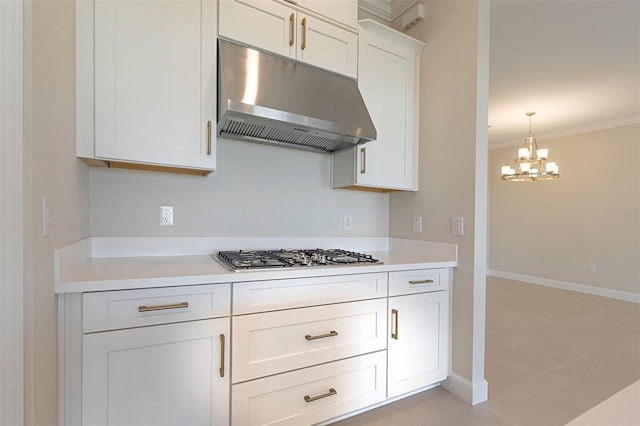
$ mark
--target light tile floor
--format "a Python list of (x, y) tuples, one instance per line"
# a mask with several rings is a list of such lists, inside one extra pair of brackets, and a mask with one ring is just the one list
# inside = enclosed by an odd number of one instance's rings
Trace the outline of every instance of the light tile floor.
[(544, 426), (563, 425), (640, 378), (640, 305), (616, 300), (492, 277), (487, 277), (486, 355), (485, 377), (489, 384), (489, 401), (472, 407), (440, 387), (429, 390), (333, 424), (340, 426), (377, 425), (384, 426), (433, 425), (525, 425)]

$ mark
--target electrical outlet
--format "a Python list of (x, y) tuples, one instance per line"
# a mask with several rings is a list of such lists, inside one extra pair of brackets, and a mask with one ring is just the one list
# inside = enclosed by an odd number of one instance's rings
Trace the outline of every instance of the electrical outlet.
[(162, 226), (173, 226), (173, 207), (171, 206), (161, 206), (159, 209), (160, 214), (159, 215), (159, 224)]
[(343, 226), (345, 230), (352, 230), (353, 220), (352, 215), (344, 215), (343, 220)]
[(451, 217), (451, 234), (453, 235), (460, 236), (464, 236), (463, 217)]
[(412, 231), (415, 233), (421, 233), (422, 231), (422, 220), (421, 216), (419, 217), (413, 217), (412, 220)]
[(591, 273), (595, 273), (597, 272), (596, 265), (589, 265), (588, 267), (588, 271)]

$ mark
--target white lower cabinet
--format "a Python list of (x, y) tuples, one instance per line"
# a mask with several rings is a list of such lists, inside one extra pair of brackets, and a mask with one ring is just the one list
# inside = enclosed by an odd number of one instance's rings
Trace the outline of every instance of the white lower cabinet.
[(229, 334), (229, 318), (224, 318), (112, 331), (85, 335), (83, 341), (82, 394), (82, 423), (88, 425), (228, 425), (229, 385), (229, 372), (224, 363), (229, 351), (226, 339)]
[(231, 284), (214, 284), (60, 294), (58, 298), (59, 332), (59, 425), (229, 425), (230, 365), (230, 306)]
[(234, 384), (232, 390), (232, 425), (309, 425), (324, 421), (380, 402), (385, 399), (386, 365), (386, 350), (360, 356), (239, 384)]
[(58, 298), (60, 353), (59, 424), (68, 425), (308, 425), (332, 420), (436, 384), (449, 376), (449, 317), (451, 274), (448, 268), (384, 272), (215, 284), (61, 294)]
[(449, 291), (437, 291), (433, 292), (391, 297), (389, 299), (388, 377), (388, 397), (393, 397), (442, 381), (448, 376), (449, 370)]

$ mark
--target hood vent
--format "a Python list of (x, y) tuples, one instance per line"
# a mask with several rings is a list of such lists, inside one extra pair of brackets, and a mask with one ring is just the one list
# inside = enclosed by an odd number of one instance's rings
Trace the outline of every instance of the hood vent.
[(269, 144), (324, 153), (335, 152), (376, 138), (376, 131), (355, 81), (331, 72), (234, 44), (223, 40), (218, 40), (218, 115), (217, 134), (222, 137)]

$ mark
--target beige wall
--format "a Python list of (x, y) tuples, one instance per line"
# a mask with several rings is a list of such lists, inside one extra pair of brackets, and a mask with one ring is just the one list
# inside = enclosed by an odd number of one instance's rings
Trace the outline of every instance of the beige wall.
[[(408, 34), (427, 43), (421, 59), (419, 192), (391, 194), (390, 199), (390, 236), (394, 237), (458, 243), (459, 266), (454, 270), (453, 295), (453, 342), (452, 355), (453, 371), (472, 383), (483, 381), (484, 303), (484, 276), (475, 272), (476, 267), (484, 268), (484, 256), (476, 263), (476, 252), (485, 253), (485, 243), (483, 237), (477, 244), (475, 233), (481, 235), (486, 226), (482, 211), (475, 208), (476, 182), (480, 184), (479, 195), (486, 191), (486, 138), (487, 120), (486, 115), (488, 75), (485, 70), (488, 57), (488, 2), (462, 1), (427, 1), (425, 19), (409, 30)], [(465, 236), (451, 236), (449, 219), (453, 216), (463, 216)], [(412, 216), (421, 216), (423, 220), (423, 233), (412, 233)], [(476, 214), (482, 222), (475, 224)], [(479, 61), (485, 68), (479, 71)], [(480, 180), (475, 179), (480, 171)], [(479, 30), (481, 41), (479, 49)]]
[[(53, 250), (88, 236), (88, 170), (75, 157), (75, 70), (74, 1), (39, 0), (25, 3), (24, 27), (25, 31), (24, 105), (25, 133), (24, 189), (25, 197), (25, 364), (25, 424), (57, 425), (57, 319), (54, 289)], [(52, 211), (52, 234), (44, 239), (41, 235), (42, 221), (40, 205), (40, 195), (47, 195)]]
[[(549, 148), (550, 159), (558, 163), (561, 177), (557, 181), (545, 182), (505, 182), (500, 179), (500, 166), (512, 164), (517, 152), (517, 146), (490, 151), (490, 269), (640, 295), (640, 214), (640, 125), (631, 125), (539, 142), (539, 147)], [(589, 265), (596, 265), (596, 273), (590, 273), (588, 269)]]

